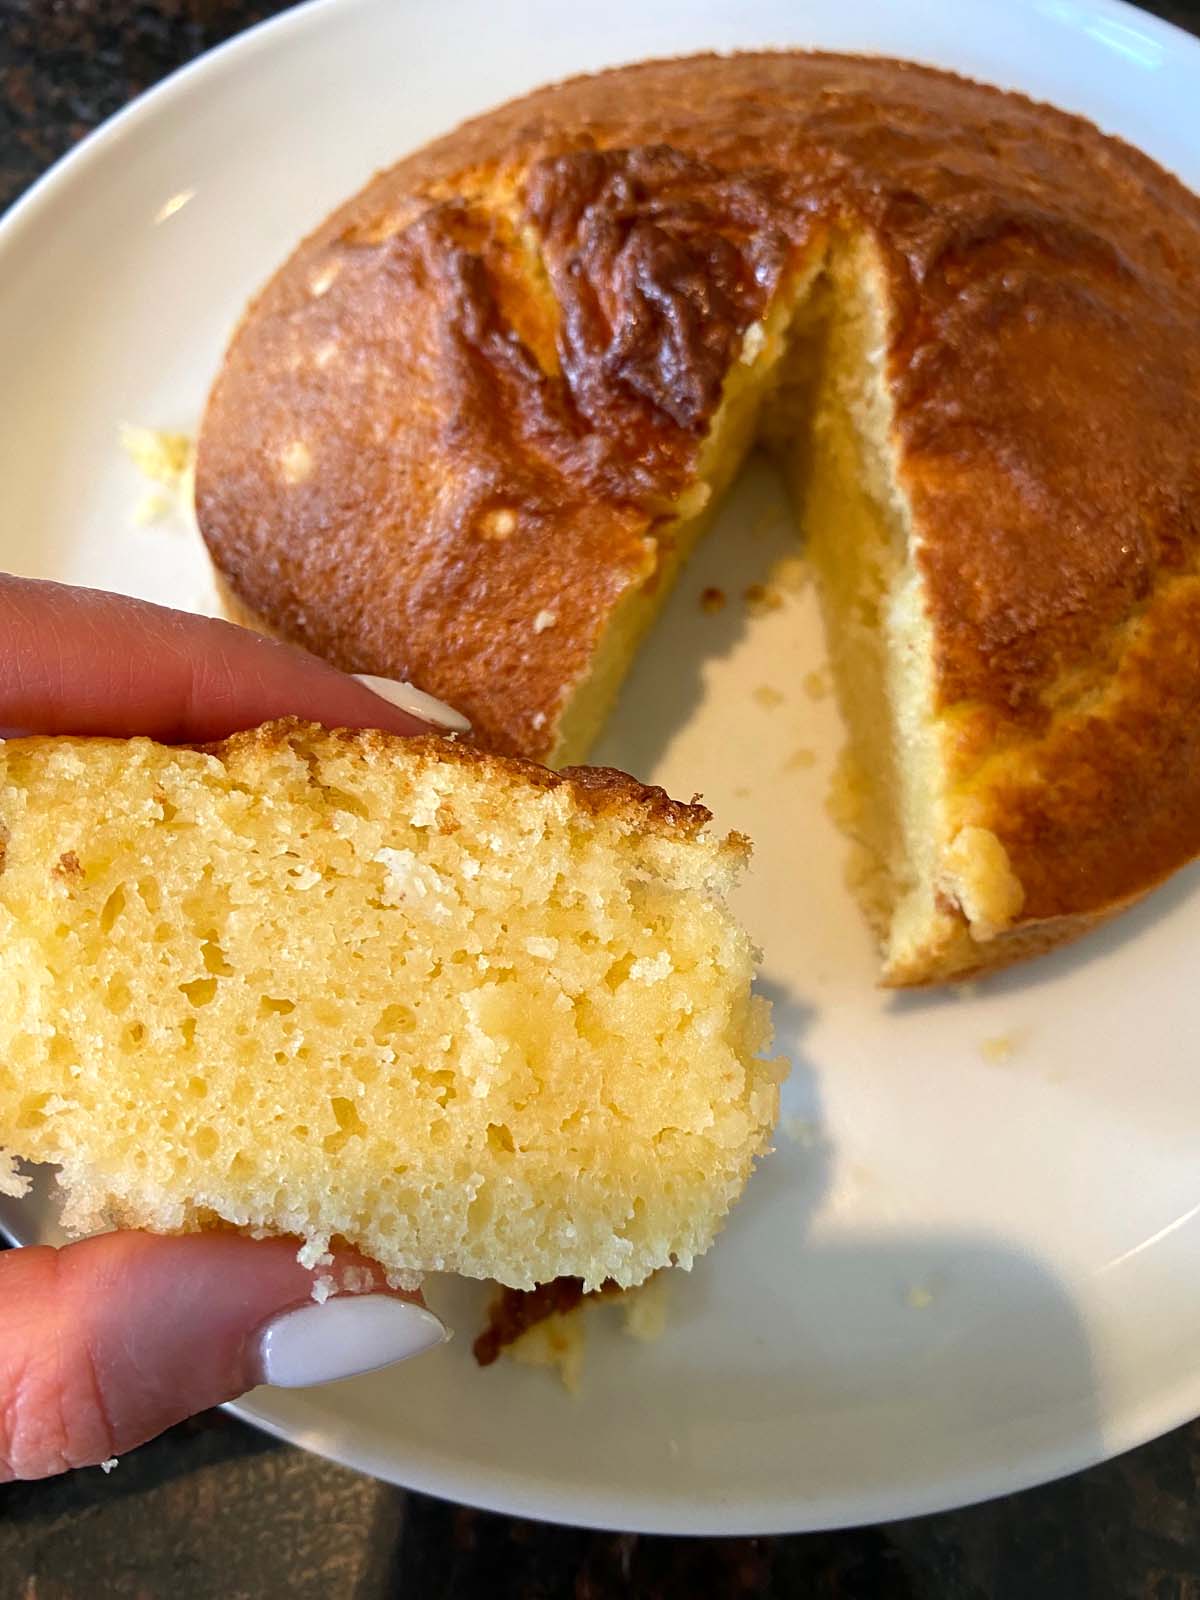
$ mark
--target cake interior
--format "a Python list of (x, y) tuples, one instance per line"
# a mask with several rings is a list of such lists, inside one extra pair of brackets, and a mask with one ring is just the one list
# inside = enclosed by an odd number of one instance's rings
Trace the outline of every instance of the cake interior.
[(588, 805), (507, 765), (453, 758), (446, 741), (397, 741), (378, 747), (296, 723), (231, 740), (221, 757), (139, 741), (17, 739), (0, 751), (0, 931), (0, 1193), (21, 1190), (10, 1156), (60, 1164), (70, 1227), (85, 1232), (109, 1220), (169, 1233), (220, 1222), (301, 1236), (315, 1258), (340, 1237), (399, 1274), (443, 1269), (526, 1288), (562, 1275), (632, 1285), (673, 1259), (686, 1266), (707, 1246), (744, 1183), (777, 1107), (778, 1065), (757, 1059), (769, 1036), (767, 1003), (750, 995), (756, 952), (725, 906), (745, 848), (656, 823), (641, 804)]
[(919, 574), (912, 559), (913, 529), (893, 454), (891, 400), (885, 381), (888, 312), (881, 271), (869, 240), (841, 237), (829, 242), (775, 298), (763, 320), (748, 329), (704, 446), (696, 479), (658, 531), (668, 554), (653, 585), (634, 588), (614, 616), (586, 682), (577, 689), (563, 718), (552, 764), (579, 761), (597, 734), (634, 652), (750, 450), (759, 444), (780, 463), (795, 507), (799, 535), (817, 581), (836, 691), (847, 731), (847, 746), (835, 785), (835, 812), (853, 842), (850, 880), (884, 948), (884, 981), (903, 983), (931, 943), (944, 940), (954, 927), (953, 887), (939, 867), (949, 811), (932, 698), (932, 647)]

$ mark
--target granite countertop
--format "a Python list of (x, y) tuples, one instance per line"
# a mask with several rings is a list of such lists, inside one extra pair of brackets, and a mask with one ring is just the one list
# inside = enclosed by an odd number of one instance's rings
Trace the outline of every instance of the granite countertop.
[[(102, 1596), (291, 1600), (344, 1595), (363, 1600), (401, 1594), (432, 1600), (488, 1595), (511, 1600), (601, 1600), (610, 1596), (821, 1596), (828, 1600), (1125, 1600), (1198, 1600), (1200, 1591), (1200, 1424), (1194, 1424), (1108, 1464), (1053, 1485), (955, 1513), (846, 1532), (762, 1539), (661, 1539), (563, 1529), (473, 1511), (381, 1485), (253, 1432), (223, 1414), (210, 1412), (127, 1456), (111, 1478), (92, 1470), (44, 1483), (0, 1488), (0, 1600), (89, 1600)], [(0, 207), (4, 206), (74, 141), (174, 67), (283, 6), (232, 0), (0, 0)], [(1200, 33), (1200, 0), (1177, 0), (1154, 9)]]

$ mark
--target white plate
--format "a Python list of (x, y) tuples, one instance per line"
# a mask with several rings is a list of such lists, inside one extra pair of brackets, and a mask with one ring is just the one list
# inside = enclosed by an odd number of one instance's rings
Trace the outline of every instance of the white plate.
[[(890, 998), (873, 989), (873, 951), (841, 880), (842, 847), (821, 802), (838, 734), (832, 707), (799, 687), (823, 653), (810, 596), (748, 625), (741, 605), (705, 617), (695, 597), (709, 583), (737, 595), (792, 544), (776, 486), (755, 467), (724, 514), (724, 533), (757, 528), (754, 538), (712, 536), (638, 667), (598, 756), (687, 794), (702, 788), (721, 822), (752, 834), (759, 860), (741, 907), (762, 943), (783, 1046), (795, 1059), (784, 1134), (709, 1260), (671, 1284), (669, 1333), (654, 1346), (628, 1341), (610, 1312), (595, 1315), (583, 1394), (573, 1400), (546, 1373), (471, 1365), (479, 1289), (444, 1283), (430, 1295), (461, 1331), (453, 1346), (405, 1369), (308, 1393), (256, 1392), (239, 1413), (290, 1439), (399, 1483), (515, 1513), (649, 1531), (740, 1532), (817, 1528), (929, 1510), (1019, 1487), (1120, 1451), (1200, 1411), (1200, 989), (1194, 977), (1200, 878), (1188, 871), (1104, 934), (963, 997)], [(1049, 0), (946, 7), (937, 0), (608, 0), (604, 7), (442, 0), (436, 8), (387, 0), (323, 0), (242, 37), (139, 102), (46, 178), (0, 228), (1, 562), (12, 567), (205, 609), (213, 598), (198, 543), (182, 529), (131, 523), (142, 486), (116, 446), (120, 420), (192, 429), (226, 337), (247, 296), (307, 228), (378, 166), (485, 106), (559, 75), (652, 54), (772, 43), (876, 50), (954, 67), (1092, 115), (1199, 185), (1200, 47), (1179, 32), (1118, 4)], [(798, 748), (817, 751), (812, 769), (784, 770)], [(1009, 1059), (988, 1060), (985, 1040), (1011, 1039)], [(786, 693), (773, 708), (753, 698), (763, 684)]]

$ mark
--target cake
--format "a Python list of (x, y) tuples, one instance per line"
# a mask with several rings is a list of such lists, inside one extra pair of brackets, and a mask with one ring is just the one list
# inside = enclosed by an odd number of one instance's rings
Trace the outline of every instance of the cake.
[(21, 1193), (18, 1159), (59, 1164), (67, 1227), (84, 1233), (109, 1223), (169, 1233), (218, 1226), (298, 1236), (310, 1264), (342, 1241), (382, 1264), (398, 1283), (438, 1269), (525, 1289), (567, 1275), (586, 1288), (637, 1284), (662, 1265), (687, 1265), (708, 1246), (766, 1144), (777, 1110), (781, 1064), (764, 1060), (769, 1005), (750, 994), (755, 952), (725, 902), (748, 851), (744, 839), (710, 835), (707, 812), (599, 768), (560, 774), (433, 736), (410, 739), (279, 722), (204, 749), (169, 748), (144, 739), (27, 738), (0, 744), (0, 1192)]
[(670, 584), (754, 442), (783, 463), (822, 596), (832, 663), (849, 743), (839, 809), (863, 852), (857, 884), (881, 939), (883, 982), (902, 986), (972, 976), (1064, 942), (1133, 902), (1200, 851), (1200, 452), (1200, 201), (1148, 158), (1075, 116), (938, 71), (882, 59), (788, 52), (648, 62), (553, 86), (480, 117), (379, 175), (307, 238), (247, 311), (214, 384), (198, 444), (197, 515), (214, 562), (243, 614), (349, 669), (410, 679), (463, 709), (488, 747), (558, 764), (583, 756)]

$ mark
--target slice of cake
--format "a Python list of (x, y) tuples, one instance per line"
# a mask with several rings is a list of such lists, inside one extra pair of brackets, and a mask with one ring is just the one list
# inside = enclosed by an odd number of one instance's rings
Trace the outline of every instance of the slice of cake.
[(279, 722), (205, 749), (166, 748), (147, 740), (23, 738), (0, 748), (0, 1191), (20, 1193), (17, 1158), (60, 1165), (68, 1227), (87, 1231), (108, 1222), (169, 1232), (221, 1225), (300, 1236), (314, 1262), (337, 1240), (356, 1246), (398, 1278), (441, 1269), (526, 1288), (562, 1276), (628, 1285), (706, 1250), (764, 1148), (777, 1111), (780, 1064), (759, 1059), (769, 1037), (768, 1005), (750, 994), (756, 952), (725, 902), (749, 849), (741, 837), (711, 838), (708, 813), (611, 771), (552, 772), (433, 737), (412, 739)]

